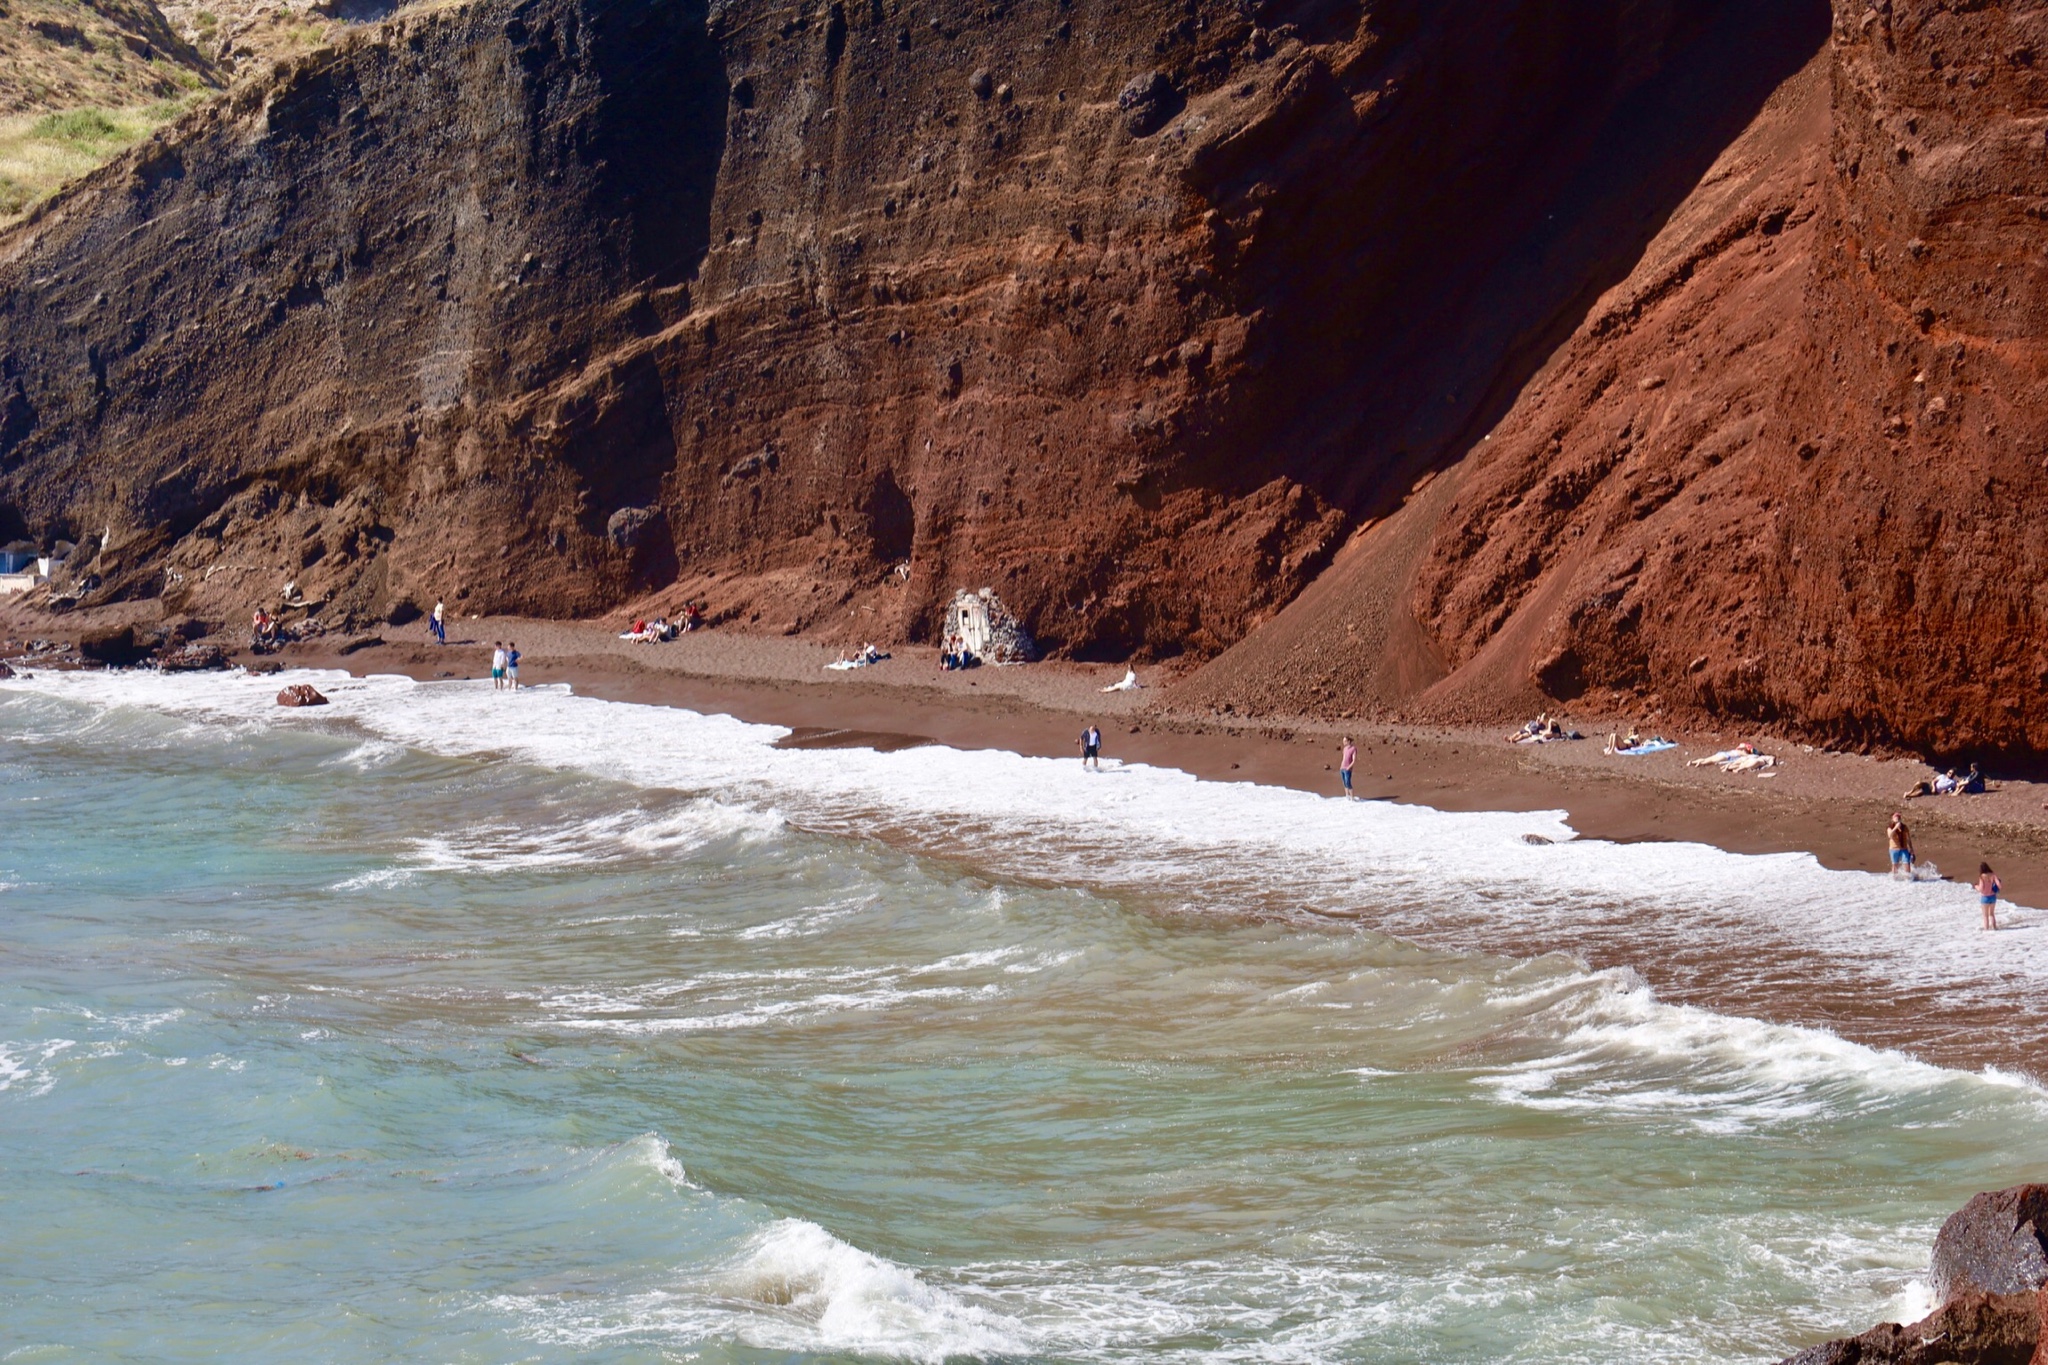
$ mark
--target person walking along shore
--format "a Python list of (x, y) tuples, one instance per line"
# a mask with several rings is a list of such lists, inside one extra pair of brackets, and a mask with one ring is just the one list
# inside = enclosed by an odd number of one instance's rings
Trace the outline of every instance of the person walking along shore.
[(1347, 736), (1342, 739), (1340, 763), (1340, 774), (1343, 793), (1349, 799), (1357, 799), (1353, 785), (1354, 779), (1353, 775), (1357, 756), (1356, 746), (1351, 738)]

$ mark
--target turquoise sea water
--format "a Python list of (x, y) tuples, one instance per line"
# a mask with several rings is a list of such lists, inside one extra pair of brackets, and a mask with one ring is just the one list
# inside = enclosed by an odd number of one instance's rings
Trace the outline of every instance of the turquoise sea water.
[[(1805, 1343), (1915, 1310), (1932, 1230), (1968, 1193), (2048, 1171), (2048, 1096), (2025, 1076), (1948, 1070), (1815, 1032), (1659, 1003), (1628, 975), (1413, 929), (1458, 920), (1399, 869), (1360, 865), (1345, 918), (1270, 918), (1250, 868), (1204, 862), (1194, 825), (1146, 850), (1060, 828), (1070, 809), (943, 808), (917, 781), (1004, 783), (1011, 758), (916, 750), (864, 771), (865, 797), (819, 795), (811, 764), (885, 761), (781, 754), (732, 723), (537, 695), (526, 710), (389, 680), (350, 691), (317, 718), (265, 711), (266, 686), (149, 680), (0, 691), (0, 1360), (746, 1360), (914, 1358), (1446, 1361), (1770, 1361)], [(1081, 791), (1144, 817), (1145, 775)], [(1197, 793), (1255, 824), (1257, 788)], [(668, 746), (689, 757), (660, 782), (637, 757)], [(1558, 910), (1533, 890), (1517, 944)], [(1443, 834), (1469, 859), (1477, 824)]]

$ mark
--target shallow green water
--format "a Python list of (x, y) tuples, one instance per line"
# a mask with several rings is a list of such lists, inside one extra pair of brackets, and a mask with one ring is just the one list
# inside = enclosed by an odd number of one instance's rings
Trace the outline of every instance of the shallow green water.
[(0, 1208), (0, 1360), (756, 1360), (817, 1356), (1595, 1361), (1766, 1359), (1910, 1307), (1934, 1226), (1962, 1198), (2048, 1161), (2048, 1100), (2027, 1081), (1946, 1071), (1818, 1034), (1658, 1004), (1623, 974), (1415, 946), (1361, 927), (1270, 923), (1222, 913), (1184, 883), (1157, 897), (1069, 877), (1011, 881), (949, 839), (947, 859), (795, 824), (753, 781), (722, 784), (709, 730), (689, 785), (650, 788), (483, 754), (442, 757), (354, 731), (189, 718), (16, 691), (0, 697)]

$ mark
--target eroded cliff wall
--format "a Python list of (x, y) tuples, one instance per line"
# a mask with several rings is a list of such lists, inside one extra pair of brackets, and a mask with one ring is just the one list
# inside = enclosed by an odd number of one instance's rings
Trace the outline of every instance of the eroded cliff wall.
[[(1284, 712), (1346, 696), (1373, 707), (1451, 717), (1564, 701), (1781, 724), (1835, 739), (2034, 758), (2048, 748), (2044, 495), (2048, 495), (2048, 253), (2048, 11), (2034, 5), (1841, 2), (1825, 52), (1779, 92), (1681, 207), (1625, 282), (1606, 295), (1488, 437), (1388, 522), (1368, 530), (1282, 628), (1220, 663), (1204, 685), (1219, 704)], [(1343, 621), (1362, 612), (1379, 651), (1350, 647)]]
[(695, 8), (662, 0), (523, 0), (414, 13), (251, 83), (62, 198), (0, 244), (0, 529), (101, 539), (99, 596), (166, 594), (173, 607), (235, 613), (291, 580), (361, 617), (444, 593), (470, 610), (595, 612), (655, 591), (701, 593), (756, 624), (825, 633), (927, 635), (952, 588), (996, 585), (1048, 645), (1084, 655), (1214, 653), (1297, 595), (1349, 531), (1492, 421), (1598, 292), (1621, 276), (1714, 155), (1821, 39), (1811, 5), (1610, 0), (1560, 7), (1525, 0), (947, 3), (907, 0)]

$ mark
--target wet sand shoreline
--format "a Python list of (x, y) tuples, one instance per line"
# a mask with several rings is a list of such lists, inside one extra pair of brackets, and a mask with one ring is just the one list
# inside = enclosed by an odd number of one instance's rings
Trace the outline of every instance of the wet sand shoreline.
[[(1195, 713), (1175, 707), (1172, 675), (1142, 669), (1143, 691), (1102, 693), (1122, 668), (1062, 663), (939, 674), (927, 650), (906, 651), (879, 665), (845, 674), (824, 669), (837, 651), (805, 641), (703, 630), (656, 646), (625, 642), (606, 624), (500, 619), (461, 622), (441, 648), (417, 626), (384, 632), (386, 642), (340, 654), (338, 639), (291, 646), (276, 658), (284, 664), (421, 677), (486, 677), (490, 643), (505, 636), (521, 641), (525, 683), (567, 683), (586, 696), (728, 714), (797, 731), (804, 747), (940, 744), (1055, 757), (1076, 756), (1078, 732), (1090, 718), (1101, 724), (1109, 757), (1181, 769), (1210, 780), (1247, 781), (1336, 794), (1338, 744), (1346, 727), (1359, 744), (1357, 795), (1458, 811), (1562, 811), (1581, 836), (1618, 841), (1695, 841), (1740, 853), (1810, 853), (1830, 869), (1884, 870), (1886, 816), (1904, 810), (1920, 851), (1951, 879), (1973, 875), (1979, 860), (1990, 860), (2016, 904), (2048, 905), (2048, 784), (2001, 780), (1987, 796), (1902, 800), (1899, 794), (1929, 771), (1917, 761), (1822, 752), (1747, 731), (1671, 732), (1680, 749), (1641, 758), (1604, 755), (1604, 735), (1626, 719), (1579, 717), (1584, 741), (1538, 746), (1508, 744), (1500, 732), (1353, 721), (1246, 719)], [(1685, 763), (1742, 739), (1758, 740), (1781, 761), (1773, 776), (1730, 774)]]
[[(1927, 771), (1917, 762), (1814, 752), (1756, 735), (1671, 733), (1681, 749), (1641, 759), (1603, 754), (1601, 739), (1541, 746), (1509, 745), (1503, 733), (1358, 722), (1277, 722), (1198, 714), (1174, 705), (1174, 677), (1145, 668), (1143, 691), (1103, 693), (1123, 668), (1057, 663), (941, 675), (924, 650), (850, 673), (826, 670), (838, 651), (800, 640), (708, 630), (660, 646), (625, 642), (606, 624), (487, 619), (453, 624), (445, 648), (416, 628), (386, 631), (377, 643), (328, 637), (236, 662), (444, 680), (485, 678), (493, 639), (519, 640), (525, 684), (565, 684), (586, 697), (723, 714), (789, 729), (783, 747), (913, 749), (922, 743), (1074, 758), (1082, 725), (1099, 721), (1108, 758), (1181, 769), (1211, 781), (1242, 781), (1336, 795), (1340, 727), (1359, 741), (1358, 795), (1452, 811), (1562, 812), (1580, 836), (1621, 842), (1692, 841), (1739, 853), (1809, 853), (1830, 869), (1884, 870), (1884, 821), (1899, 792)], [(1772, 954), (1730, 954), (1670, 923), (1617, 922), (1593, 905), (1582, 923), (1538, 929), (1444, 927), (1439, 946), (1531, 957), (1563, 952), (1590, 967), (1634, 970), (1665, 1000), (1773, 1022), (1828, 1028), (1855, 1042), (1900, 1049), (1942, 1066), (2036, 1071), (2047, 1027), (2015, 1016), (2011, 981), (1974, 991), (1905, 983), (1817, 956), (1790, 925)], [(1990, 796), (1907, 802), (1921, 851), (1952, 875), (1973, 873), (1979, 857), (1994, 862), (2014, 903), (2039, 906), (2048, 895), (2048, 828), (2034, 783), (2001, 783)], [(1685, 760), (1743, 738), (1760, 739), (1784, 761), (1774, 778), (1685, 767)], [(1342, 921), (1374, 918), (1371, 908), (1319, 903), (1311, 870), (1299, 894), (1239, 911)], [(1954, 900), (1955, 934), (1978, 934), (1975, 899), (1959, 884), (1929, 890)], [(1580, 729), (1605, 735), (1604, 718), (1579, 716)]]

